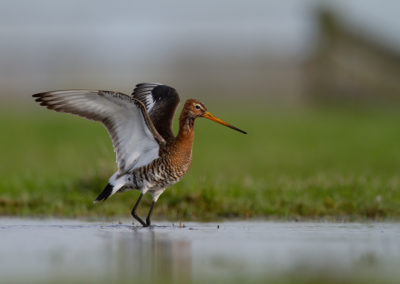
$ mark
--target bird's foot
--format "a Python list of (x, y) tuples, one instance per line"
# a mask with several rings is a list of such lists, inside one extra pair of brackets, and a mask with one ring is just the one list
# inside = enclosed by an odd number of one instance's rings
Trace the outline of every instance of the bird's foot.
[(138, 221), (143, 227), (146, 227), (146, 223), (138, 216), (137, 216), (135, 212), (132, 212), (132, 217)]

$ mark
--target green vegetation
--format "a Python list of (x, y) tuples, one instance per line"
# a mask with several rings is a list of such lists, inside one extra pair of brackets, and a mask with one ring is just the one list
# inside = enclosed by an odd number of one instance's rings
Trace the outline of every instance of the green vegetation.
[[(222, 218), (244, 218), (261, 217), (280, 219), (326, 219), (335, 220), (400, 219), (400, 113), (394, 111), (360, 110), (261, 109), (247, 108), (224, 113), (220, 110), (229, 108), (216, 105), (209, 109), (218, 116), (250, 133), (245, 135), (203, 119), (196, 120), (196, 134), (192, 167), (183, 181), (169, 188), (161, 197), (155, 209), (155, 219), (188, 220), (206, 220)], [(22, 112), (3, 109), (0, 115), (0, 125), (2, 134), (0, 148), (0, 215), (37, 216), (61, 216), (65, 217), (82, 216), (98, 218), (114, 216), (130, 218), (129, 213), (138, 195), (136, 190), (116, 195), (103, 203), (93, 205), (92, 201), (103, 188), (116, 166), (110, 139), (101, 125), (68, 115), (39, 109)], [(146, 214), (151, 199), (148, 195), (142, 204), (139, 213)]]

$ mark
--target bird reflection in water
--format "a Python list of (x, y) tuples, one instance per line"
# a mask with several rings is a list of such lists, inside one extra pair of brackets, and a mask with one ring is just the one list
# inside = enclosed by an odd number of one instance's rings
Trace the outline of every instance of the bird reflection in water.
[(158, 280), (176, 282), (184, 282), (192, 280), (192, 264), (191, 243), (181, 239), (174, 239), (167, 236), (167, 233), (154, 231), (150, 228), (142, 229), (143, 228), (132, 227), (132, 232), (121, 235), (120, 232), (112, 237), (111, 245), (107, 250), (108, 266), (111, 270), (110, 278), (113, 280), (133, 280), (154, 281)]

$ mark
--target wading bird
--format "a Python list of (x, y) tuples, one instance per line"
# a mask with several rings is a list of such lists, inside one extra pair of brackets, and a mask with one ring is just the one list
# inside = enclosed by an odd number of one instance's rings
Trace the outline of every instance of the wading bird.
[[(145, 227), (151, 224), (151, 216), (155, 203), (167, 187), (180, 181), (188, 170), (192, 161), (192, 148), (194, 136), (194, 122), (196, 118), (203, 117), (211, 120), (246, 134), (247, 133), (225, 122), (211, 114), (199, 100), (191, 99), (186, 101), (179, 119), (179, 131), (176, 137), (172, 131), (172, 121), (180, 99), (175, 89), (169, 86), (153, 83), (141, 83), (136, 86), (131, 96), (122, 93), (109, 91), (73, 90), (67, 90), (46, 92), (33, 95), (40, 104), (56, 111), (74, 114), (85, 118), (103, 123), (110, 135), (112, 140), (118, 166), (118, 170), (110, 178), (107, 185), (94, 202), (102, 201), (116, 193), (132, 189), (139, 190), (140, 194), (131, 212), (132, 216)], [(145, 222), (136, 214), (136, 210), (142, 198), (145, 193), (150, 193), (152, 197), (152, 203)]]

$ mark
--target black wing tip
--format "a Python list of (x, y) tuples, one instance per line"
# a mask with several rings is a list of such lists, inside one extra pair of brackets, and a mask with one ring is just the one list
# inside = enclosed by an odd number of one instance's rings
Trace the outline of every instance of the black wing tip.
[(32, 97), (35, 98), (35, 102), (37, 102), (42, 106), (44, 106), (50, 109), (48, 102), (45, 101), (46, 95), (50, 92), (45, 92), (41, 93), (33, 94)]
[(133, 92), (138, 91), (145, 88), (149, 88), (152, 89), (158, 86), (162, 85), (164, 84), (158, 83), (150, 83), (144, 82), (142, 83), (136, 84), (134, 89)]
[(146, 97), (151, 96), (154, 104), (155, 103), (161, 100), (166, 100), (172, 102), (170, 103), (178, 104), (180, 100), (179, 96), (175, 88), (161, 83), (138, 83), (135, 87), (132, 93), (133, 97), (139, 100), (146, 106), (146, 110), (149, 111), (148, 106), (149, 108)]
[(134, 91), (143, 88), (152, 88), (154, 91), (154, 89), (159, 87), (173, 89), (171, 90), (175, 90), (176, 89), (166, 84), (157, 82), (142, 82), (135, 85)]
[(35, 101), (40, 102), (44, 101), (42, 100), (49, 97), (52, 92), (40, 92), (42, 93), (37, 93), (32, 95), (33, 98), (35, 98)]
[(176, 104), (178, 104), (180, 100), (179, 96), (175, 88), (165, 85), (159, 85), (152, 89), (151, 93), (155, 101), (158, 101), (164, 99), (168, 100), (175, 103)]
[(151, 86), (155, 86), (164, 85), (163, 83), (155, 82), (144, 82), (136, 84), (136, 87)]
[(37, 93), (32, 95), (32, 97), (36, 98), (36, 100), (40, 99), (45, 96), (45, 95), (49, 93), (50, 92), (40, 92), (42, 93)]
[(40, 105), (44, 105), (43, 98), (43, 97), (45, 93), (39, 93), (32, 95), (32, 96), (36, 102), (40, 103)]
[(160, 85), (158, 85), (154, 87), (153, 91), (157, 89), (172, 91), (175, 91), (175, 88), (172, 87), (164, 84)]

